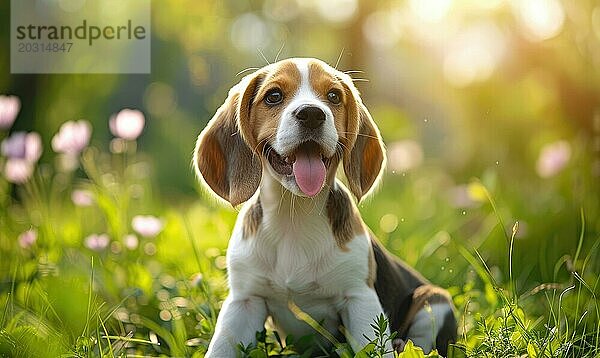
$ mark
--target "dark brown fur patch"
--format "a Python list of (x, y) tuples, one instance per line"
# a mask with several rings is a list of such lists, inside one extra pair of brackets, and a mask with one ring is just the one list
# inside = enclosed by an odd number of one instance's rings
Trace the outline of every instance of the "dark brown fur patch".
[(370, 246), (369, 249), (369, 256), (368, 260), (369, 270), (368, 272), (367, 283), (369, 287), (374, 288), (375, 283), (377, 276), (377, 264), (375, 259), (374, 252), (372, 246)]
[(346, 245), (351, 240), (363, 229), (361, 221), (354, 204), (345, 190), (335, 186), (330, 191), (326, 206), (328, 218), (337, 244), (343, 250), (347, 250)]
[[(403, 340), (407, 338), (406, 334), (419, 310), (427, 305), (441, 302), (449, 304), (450, 307), (454, 307), (449, 293), (445, 290), (430, 283), (416, 271), (387, 251), (371, 233), (371, 242), (376, 264), (377, 277), (375, 283), (375, 288), (381, 304), (389, 320), (390, 329), (399, 333), (398, 338)], [(445, 355), (449, 342), (455, 341), (457, 325), (452, 311), (444, 317), (437, 339), (436, 349)]]
[(257, 233), (259, 228), (262, 221), (263, 212), (259, 197), (254, 204), (248, 208), (244, 218), (243, 225), (243, 238), (245, 239), (253, 236)]

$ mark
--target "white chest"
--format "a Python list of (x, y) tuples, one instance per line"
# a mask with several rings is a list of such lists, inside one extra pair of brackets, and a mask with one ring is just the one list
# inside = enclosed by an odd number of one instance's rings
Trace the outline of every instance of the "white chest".
[(236, 225), (228, 253), (228, 264), (230, 280), (231, 294), (235, 296), (258, 296), (265, 300), (269, 312), (278, 328), (287, 333), (292, 333), (296, 336), (310, 333), (311, 328), (303, 322), (298, 320), (289, 308), (291, 302), (317, 321), (321, 321), (329, 329), (335, 329), (339, 324), (339, 312), (345, 304), (345, 292), (355, 287), (364, 286), (368, 276), (369, 239), (365, 236), (357, 236), (342, 250), (336, 243), (326, 218), (318, 214), (294, 217), (294, 222), (283, 220), (276, 220), (267, 213), (255, 237), (245, 239), (241, 237), (240, 222)]

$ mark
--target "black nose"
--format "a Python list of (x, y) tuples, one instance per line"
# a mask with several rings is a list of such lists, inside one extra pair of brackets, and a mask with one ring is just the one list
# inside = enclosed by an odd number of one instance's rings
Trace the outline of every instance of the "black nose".
[(317, 128), (322, 125), (325, 120), (325, 112), (321, 109), (315, 106), (305, 106), (301, 107), (296, 111), (295, 116), (298, 120), (302, 126), (313, 129)]

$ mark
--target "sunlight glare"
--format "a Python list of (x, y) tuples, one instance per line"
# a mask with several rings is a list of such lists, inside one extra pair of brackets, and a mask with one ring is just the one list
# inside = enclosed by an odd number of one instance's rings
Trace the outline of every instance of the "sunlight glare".
[(595, 7), (592, 13), (592, 25), (593, 31), (596, 37), (600, 40), (600, 6), (596, 6), (598, 7)]
[(397, 11), (378, 11), (371, 14), (367, 17), (363, 26), (363, 31), (364, 35), (369, 42), (376, 47), (388, 48), (396, 44), (402, 33), (402, 21), (400, 12), (396, 10)]
[(519, 0), (513, 0), (512, 5), (518, 19), (525, 32), (526, 37), (533, 41), (541, 41), (549, 39), (558, 35), (561, 31), (564, 23), (565, 17), (564, 9), (558, 0), (529, 0), (525, 1)]
[(457, 35), (451, 43), (444, 59), (444, 73), (448, 81), (452, 84), (458, 87), (463, 87), (475, 82), (486, 80), (491, 76), (506, 52), (506, 41), (505, 37), (495, 24), (489, 23), (482, 23), (471, 26)]
[(332, 22), (337, 23), (341, 23), (350, 20), (355, 14), (358, 8), (358, 0), (329, 0), (327, 1), (316, 1), (316, 7), (320, 15), (325, 19)]
[(270, 34), (267, 24), (260, 17), (253, 13), (246, 13), (237, 18), (231, 27), (231, 40), (235, 47), (241, 50), (247, 51), (255, 54), (258, 49), (266, 48), (270, 41)]
[(409, 7), (412, 13), (425, 22), (432, 23), (440, 22), (448, 13), (452, 5), (453, 0), (410, 0)]

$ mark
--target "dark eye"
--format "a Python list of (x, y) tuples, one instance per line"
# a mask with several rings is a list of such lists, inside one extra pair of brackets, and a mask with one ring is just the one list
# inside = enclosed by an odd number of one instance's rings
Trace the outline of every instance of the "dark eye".
[(265, 98), (265, 102), (269, 105), (275, 105), (281, 103), (283, 99), (283, 94), (280, 89), (272, 89), (266, 94)]
[(327, 93), (327, 99), (333, 104), (338, 104), (342, 101), (341, 100), (339, 93), (336, 90), (332, 90)]

